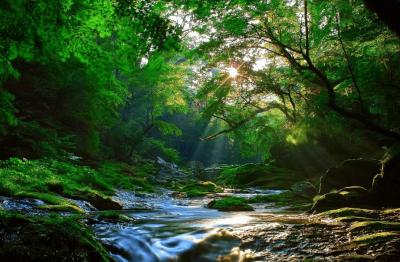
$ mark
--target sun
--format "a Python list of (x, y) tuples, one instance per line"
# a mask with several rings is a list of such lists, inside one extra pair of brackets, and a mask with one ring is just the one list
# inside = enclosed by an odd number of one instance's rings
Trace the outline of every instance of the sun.
[(238, 75), (238, 73), (237, 69), (231, 67), (231, 68), (228, 69), (229, 75), (229, 77), (234, 78)]

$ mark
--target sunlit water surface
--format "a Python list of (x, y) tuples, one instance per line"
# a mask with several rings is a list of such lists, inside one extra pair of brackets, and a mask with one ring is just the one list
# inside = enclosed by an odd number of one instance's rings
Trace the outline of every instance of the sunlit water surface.
[[(159, 206), (163, 209), (140, 211), (121, 211), (126, 214), (139, 219), (130, 226), (119, 228), (104, 226), (98, 226), (94, 228), (98, 236), (105, 242), (116, 261), (121, 262), (185, 261), (201, 262), (212, 261), (240, 261), (246, 254), (238, 248), (240, 240), (228, 232), (233, 228), (243, 228), (261, 223), (267, 223), (276, 224), (279, 210), (272, 208), (263, 208), (250, 212), (221, 212), (203, 207), (212, 199), (192, 200), (148, 199), (153, 204)], [(255, 196), (252, 194), (235, 194), (235, 196), (248, 197)], [(285, 220), (285, 215), (281, 215), (283, 219), (278, 223), (292, 223)], [(272, 212), (274, 217), (275, 221), (271, 221)], [(277, 193), (277, 191), (269, 191), (268, 193)]]

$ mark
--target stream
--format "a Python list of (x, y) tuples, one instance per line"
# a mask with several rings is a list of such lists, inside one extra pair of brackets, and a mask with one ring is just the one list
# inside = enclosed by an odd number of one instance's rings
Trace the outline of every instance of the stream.
[[(174, 199), (169, 193), (159, 197), (147, 198), (146, 203), (159, 209), (149, 210), (141, 210), (119, 211), (136, 219), (136, 221), (127, 226), (103, 224), (99, 224), (94, 227), (96, 234), (108, 248), (117, 262), (190, 261), (196, 262), (217, 261), (243, 261), (252, 250), (240, 250), (241, 239), (234, 232), (245, 231), (248, 226), (254, 228), (259, 225), (275, 227), (281, 224), (304, 223), (306, 219), (285, 219), (291, 214), (299, 214), (300, 212), (285, 213), (280, 209), (263, 205), (256, 207), (256, 211), (240, 212), (220, 212), (216, 210), (204, 208), (206, 204), (214, 198), (190, 199)], [(231, 196), (248, 198), (257, 195), (277, 194), (283, 191), (271, 190), (265, 190), (254, 193), (240, 194), (230, 193)], [(270, 221), (273, 215), (275, 221)]]

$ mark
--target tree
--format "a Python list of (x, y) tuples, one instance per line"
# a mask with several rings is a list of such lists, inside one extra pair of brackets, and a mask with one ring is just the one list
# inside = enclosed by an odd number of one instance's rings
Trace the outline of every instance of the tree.
[[(171, 51), (179, 48), (179, 28), (172, 27), (169, 22), (163, 15), (168, 3), (161, 1), (100, 1), (96, 0), (86, 1), (29, 1), (6, 1), (0, 7), (0, 94), (0, 131), (4, 133), (26, 128), (22, 123), (35, 121), (46, 132), (58, 133), (64, 136), (75, 135), (79, 150), (89, 157), (96, 157), (99, 149), (102, 130), (109, 128), (114, 125), (118, 107), (123, 104), (128, 94), (128, 86), (120, 76), (130, 74), (137, 61), (160, 51)], [(48, 125), (33, 114), (41, 112), (52, 124)], [(36, 101), (27, 101), (30, 92), (40, 99)], [(47, 110), (38, 108), (39, 103), (47, 104)], [(54, 141), (58, 140), (57, 136), (51, 136)], [(60, 110), (48, 112), (50, 108)], [(41, 69), (34, 72), (33, 67)], [(19, 123), (20, 127), (11, 127)], [(30, 132), (19, 132), (24, 135)]]
[[(239, 70), (240, 77), (236, 80), (230, 79), (225, 75), (218, 79), (214, 79), (203, 89), (204, 97), (208, 99), (208, 106), (205, 113), (219, 118), (225, 122), (228, 128), (219, 133), (231, 132), (242, 126), (246, 125), (266, 112), (279, 110), (286, 119), (289, 126), (295, 127), (311, 118), (325, 119), (339, 116), (343, 119), (352, 119), (361, 123), (370, 130), (392, 139), (399, 139), (398, 127), (400, 123), (392, 117), (399, 116), (398, 106), (399, 96), (398, 39), (363, 6), (362, 1), (294, 1), (290, 3), (283, 1), (250, 1), (210, 1), (191, 3), (187, 8), (193, 8), (201, 28), (196, 31), (203, 32), (204, 24), (211, 26), (214, 33), (208, 42), (197, 49), (209, 62), (208, 66), (221, 68), (228, 67), (236, 61), (244, 65)], [(265, 58), (266, 63), (263, 70), (256, 70), (252, 68), (259, 57)], [(236, 115), (231, 113), (235, 111), (229, 108), (238, 108)], [(268, 99), (269, 95), (274, 95), (274, 99)], [(333, 114), (326, 109), (333, 109)], [(353, 127), (360, 128), (351, 122)], [(264, 122), (268, 123), (268, 116)]]

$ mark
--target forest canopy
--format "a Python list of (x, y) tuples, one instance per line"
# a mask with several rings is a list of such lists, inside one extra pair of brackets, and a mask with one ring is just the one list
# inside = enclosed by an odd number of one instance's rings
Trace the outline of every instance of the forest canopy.
[[(333, 154), (355, 155), (393, 144), (400, 139), (400, 107), (399, 34), (393, 10), (399, 10), (399, 3), (390, 1), (383, 7), (366, 0), (330, 1), (317, 0), (285, 1), (280, 0), (184, 1), (69, 1), (14, 1), (8, 0), (0, 6), (0, 123), (2, 158), (17, 157), (39, 158), (49, 156), (69, 157), (75, 155), (90, 159), (110, 159), (129, 162), (140, 156), (152, 157), (161, 156), (176, 162), (194, 160), (207, 161), (208, 150), (220, 150), (221, 162), (238, 161), (238, 150), (245, 157), (261, 156), (264, 161), (270, 161), (277, 149), (310, 144), (322, 146)], [(204, 152), (195, 156), (196, 147)]]

